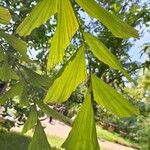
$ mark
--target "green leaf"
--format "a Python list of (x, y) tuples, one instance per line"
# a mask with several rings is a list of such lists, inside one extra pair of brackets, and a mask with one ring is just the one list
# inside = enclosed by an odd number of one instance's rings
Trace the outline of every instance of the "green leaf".
[(22, 95), (23, 87), (23, 86), (21, 82), (19, 82), (17, 83), (10, 88), (12, 89), (9, 89), (6, 93), (1, 96), (0, 97), (0, 105), (6, 104), (4, 103), (9, 99), (7, 98), (12, 98), (13, 100), (14, 97)]
[(20, 90), (17, 96), (16, 94), (12, 100), (19, 104), (19, 107), (25, 107), (29, 106), (29, 102), (28, 98), (27, 87), (25, 83), (23, 83), (23, 81), (20, 82), (21, 86), (20, 84), (20, 89), (18, 90)]
[(62, 147), (66, 149), (67, 150), (99, 150), (99, 147), (97, 139), (96, 128), (94, 115), (93, 108), (91, 100), (91, 96), (89, 92), (88, 92), (87, 96), (86, 96), (83, 104), (73, 124), (73, 127), (69, 134), (69, 135), (65, 142), (63, 143)]
[(50, 80), (52, 79), (45, 75), (40, 75), (30, 69), (26, 68), (27, 67), (22, 66), (24, 74), (24, 76), (29, 83), (33, 86), (39, 88), (44, 87), (48, 87), (51, 83), (52, 81)]
[(36, 125), (38, 118), (38, 116), (34, 106), (32, 106), (30, 112), (30, 113), (24, 125), (22, 132), (23, 134), (30, 130)]
[(33, 136), (32, 140), (29, 146), (28, 150), (51, 150), (51, 148), (46, 137), (46, 135), (42, 126), (41, 125), (41, 124), (38, 120), (38, 123), (36, 127), (35, 132)]
[(11, 16), (8, 10), (9, 9), (3, 8), (5, 7), (0, 6), (0, 23), (3, 24), (8, 24), (10, 22)]
[(19, 104), (21, 107), (28, 106), (29, 106), (29, 103), (27, 89), (28, 88), (26, 84), (26, 83), (23, 82), (22, 85), (23, 83), (22, 87), (23, 85), (22, 92), (20, 95), (19, 100)]
[(47, 20), (57, 12), (57, 1), (59, 0), (40, 0), (33, 10), (24, 20), (18, 27), (16, 31), (20, 36), (25, 36), (30, 35), (30, 34), (32, 31), (34, 29), (45, 23)]
[(104, 44), (95, 37), (92, 35), (88, 33), (84, 33), (84, 36), (88, 45), (89, 45), (90, 49), (95, 56), (101, 61), (109, 66), (113, 68), (121, 71), (129, 81), (134, 82), (134, 80), (130, 77), (126, 71), (122, 66), (120, 62), (119, 62), (115, 56), (115, 55), (112, 54)]
[(8, 81), (12, 79), (17, 80), (20, 78), (18, 76), (11, 67), (5, 59), (4, 63), (3, 61), (1, 65), (0, 63), (0, 80), (4, 81)]
[(4, 53), (2, 48), (0, 46), (0, 62), (4, 61), (6, 58), (5, 54)]
[(43, 112), (52, 117), (54, 117), (54, 118), (64, 122), (65, 123), (69, 125), (73, 124), (71, 123), (73, 122), (69, 119), (71, 118), (69, 118), (54, 110), (47, 105), (45, 104), (41, 101), (36, 101), (36, 102), (38, 106)]
[(129, 25), (125, 22), (122, 21), (117, 17), (106, 10), (101, 6), (99, 5), (101, 4), (96, 3), (95, 0), (76, 0), (79, 5), (92, 17), (97, 19), (103, 24), (112, 32), (114, 36), (121, 38), (126, 38), (135, 37), (135, 38), (139, 36), (137, 30), (136, 30)]
[(27, 55), (27, 46), (26, 42), (25, 42), (20, 39), (19, 39), (13, 35), (6, 34), (5, 32), (1, 31), (0, 32), (0, 37), (5, 39), (11, 46), (21, 54), (23, 59), (28, 62), (30, 61), (28, 56)]
[(67, 100), (70, 96), (72, 92), (76, 89), (77, 86), (87, 79), (86, 67), (85, 60), (85, 53), (84, 55), (85, 50), (84, 46), (81, 46), (78, 51), (75, 58), (74, 57), (73, 61), (68, 64), (64, 70), (64, 71), (61, 76), (56, 79), (53, 84), (49, 89), (47, 94), (45, 98), (45, 102), (63, 102)]
[(79, 26), (71, 4), (70, 0), (59, 0), (58, 9), (58, 22), (56, 31), (52, 40), (51, 45), (48, 61), (47, 68), (47, 70), (50, 70), (55, 65), (63, 60), (64, 53), (66, 49), (70, 43), (71, 40), (74, 35), (77, 31)]
[(92, 85), (94, 97), (94, 99), (101, 107), (105, 107), (106, 108), (116, 115), (120, 117), (128, 117), (132, 115), (138, 115), (139, 113), (138, 109), (133, 106), (125, 97), (120, 94), (114, 89), (110, 86), (108, 85), (103, 81), (94, 75), (92, 75)]

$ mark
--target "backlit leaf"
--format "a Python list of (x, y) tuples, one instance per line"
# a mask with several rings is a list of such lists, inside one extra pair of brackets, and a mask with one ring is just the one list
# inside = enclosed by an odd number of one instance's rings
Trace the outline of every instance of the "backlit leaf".
[(45, 23), (48, 19), (56, 13), (57, 9), (57, 1), (59, 0), (40, 0), (33, 10), (25, 19), (19, 26), (17, 29), (17, 33), (21, 36), (25, 36), (30, 35), (30, 34), (32, 31), (34, 29)]
[(73, 124), (73, 127), (69, 134), (69, 135), (65, 142), (63, 143), (62, 147), (66, 149), (67, 150), (99, 150), (99, 146), (98, 144), (96, 131), (95, 120), (94, 115), (93, 108), (91, 100), (91, 96), (89, 92), (85, 98), (83, 105), (82, 105), (80, 110)]
[(84, 33), (84, 36), (88, 45), (89, 45), (90, 49), (95, 56), (101, 61), (109, 66), (113, 68), (121, 71), (125, 76), (128, 80), (134, 82), (132, 78), (130, 77), (126, 71), (122, 66), (120, 62), (119, 62), (115, 56), (115, 55), (112, 54), (104, 44), (95, 37), (92, 35), (88, 33)]
[(63, 60), (64, 53), (70, 42), (72, 38), (78, 29), (79, 26), (75, 15), (72, 7), (71, 4), (70, 0), (59, 0), (58, 9), (58, 22), (56, 31), (52, 40), (51, 45), (48, 61), (47, 68), (49, 70), (55, 65)]
[(5, 39), (10, 45), (22, 55), (22, 58), (26, 61), (30, 61), (28, 56), (27, 55), (27, 46), (26, 42), (25, 42), (20, 39), (19, 39), (13, 35), (6, 34), (5, 32), (1, 31), (0, 32), (0, 37)]
[(24, 125), (22, 133), (24, 134), (25, 133), (30, 130), (36, 125), (38, 118), (37, 113), (35, 109), (36, 108), (32, 106), (30, 112), (30, 113)]
[(51, 150), (51, 148), (49, 144), (45, 133), (43, 127), (42, 127), (40, 122), (38, 120), (38, 123), (35, 129), (35, 132), (32, 138), (32, 140), (29, 146), (28, 150)]
[(36, 101), (36, 103), (37, 103), (39, 108), (46, 114), (49, 116), (54, 117), (54, 118), (64, 122), (65, 123), (69, 125), (73, 124), (72, 123), (72, 122), (69, 118), (58, 112), (54, 110), (47, 105), (45, 104), (41, 101)]
[(127, 38), (134, 37), (138, 37), (138, 33), (137, 30), (136, 30), (126, 23), (122, 21), (117, 17), (106, 10), (101, 6), (99, 6), (101, 5), (95, 2), (97, 1), (93, 0), (76, 0), (79, 5), (92, 17), (97, 19), (109, 29), (114, 35), (115, 36), (121, 38)]
[(138, 109), (133, 106), (125, 97), (120, 94), (114, 89), (96, 76), (94, 75), (92, 75), (92, 89), (93, 87), (94, 100), (102, 107), (104, 107), (116, 115), (120, 117), (128, 117), (132, 115), (138, 115), (139, 113)]
[(0, 6), (0, 23), (3, 24), (8, 24), (10, 22), (11, 16), (8, 10), (9, 9), (3, 8), (5, 7)]
[(87, 79), (86, 67), (85, 60), (85, 53), (84, 55), (85, 50), (84, 46), (82, 46), (77, 53), (75, 58), (68, 64), (64, 70), (64, 71), (61, 76), (56, 79), (53, 84), (49, 89), (47, 94), (45, 98), (45, 102), (63, 102), (67, 100), (70, 96), (73, 91), (75, 91), (76, 87), (80, 84)]

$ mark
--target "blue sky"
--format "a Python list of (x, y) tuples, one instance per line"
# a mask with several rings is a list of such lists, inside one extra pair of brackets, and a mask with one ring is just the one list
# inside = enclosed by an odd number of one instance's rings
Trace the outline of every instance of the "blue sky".
[(149, 43), (150, 43), (150, 31), (149, 33), (150, 27), (148, 28), (149, 27), (145, 27), (139, 30), (140, 33), (143, 29), (144, 30), (143, 35), (144, 36), (139, 37), (141, 38), (135, 41), (131, 40), (135, 43), (134, 44), (131, 49), (130, 48), (129, 55), (130, 55), (132, 60), (141, 61), (139, 62), (144, 62), (147, 58), (147, 56), (146, 55), (142, 55), (141, 59), (140, 57), (141, 55), (141, 51), (144, 44)]
[[(147, 59), (147, 56), (146, 55), (142, 55), (142, 57), (140, 57), (141, 55), (141, 51), (144, 44), (149, 43), (150, 43), (150, 26), (148, 27), (143, 27), (142, 29), (138, 29), (138, 30), (140, 34), (143, 30), (143, 35), (140, 37), (141, 38), (135, 41), (131, 40), (135, 43), (134, 44), (131, 49), (130, 48), (129, 55), (130, 55), (132, 60), (143, 62)], [(150, 1), (148, 0), (140, 0), (141, 5), (143, 5), (145, 3), (150, 4)]]

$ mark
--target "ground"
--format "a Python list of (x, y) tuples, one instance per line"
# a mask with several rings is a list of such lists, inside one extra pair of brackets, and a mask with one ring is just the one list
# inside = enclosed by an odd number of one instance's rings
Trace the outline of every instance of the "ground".
[[(49, 125), (48, 120), (44, 120), (46, 121), (43, 121), (43, 125), (46, 126), (45, 130), (48, 135), (58, 136), (59, 137), (63, 138), (67, 138), (68, 135), (70, 130), (71, 130), (71, 127), (70, 127), (59, 121), (53, 120), (54, 121), (50, 124)], [(100, 147), (103, 149), (110, 150), (136, 150), (133, 148), (128, 147), (115, 143), (104, 140), (99, 140)]]
[[(61, 122), (56, 120), (52, 120), (52, 123), (50, 124), (48, 119), (43, 121), (42, 120), (42, 124), (47, 135), (49, 141), (52, 146), (56, 146), (57, 145), (58, 147), (61, 146), (61, 145), (67, 137), (71, 129), (72, 128)], [(102, 129), (99, 127), (100, 134), (99, 132), (98, 135), (103, 135), (99, 137), (101, 137), (102, 138), (98, 140), (99, 144), (100, 144), (101, 150), (137, 150), (134, 148), (129, 147), (113, 142), (111, 142), (106, 140), (105, 141), (103, 137), (109, 136), (105, 139), (111, 140), (110, 139), (110, 135), (109, 134), (113, 135), (115, 138), (115, 139), (119, 139), (118, 134), (116, 138), (113, 133), (113, 134), (107, 131)], [(16, 127), (11, 129), (13, 130), (11, 131), (17, 131), (19, 134), (22, 129), (22, 127)], [(30, 134), (29, 132), (30, 137), (32, 134), (32, 130)], [(125, 143), (125, 141), (121, 142), (124, 143)], [(106, 132), (107, 132), (109, 133), (105, 133)], [(124, 140), (123, 137), (122, 139)], [(129, 145), (128, 143), (127, 145)]]

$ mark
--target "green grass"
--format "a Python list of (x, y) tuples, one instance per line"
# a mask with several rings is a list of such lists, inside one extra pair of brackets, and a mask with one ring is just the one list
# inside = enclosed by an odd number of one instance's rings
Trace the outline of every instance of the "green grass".
[[(27, 150), (28, 148), (28, 146), (31, 140), (31, 136), (29, 136), (29, 134), (31, 135), (31, 133), (29, 133), (28, 136), (21, 135), (21, 134), (16, 132), (12, 132), (0, 131), (0, 150)], [(64, 141), (64, 139), (54, 136), (48, 136), (48, 140), (50, 144), (52, 147), (56, 147), (58, 149)]]
[(61, 146), (65, 140), (65, 139), (55, 136), (48, 136), (48, 140), (51, 146), (53, 147), (60, 148)]
[(0, 150), (26, 150), (28, 149), (28, 145), (30, 142), (31, 138), (26, 136), (24, 136), (18, 133), (12, 132), (6, 132), (2, 131), (4, 132), (0, 132)]
[(122, 137), (118, 134), (116, 133), (112, 133), (108, 131), (103, 129), (99, 126), (97, 126), (97, 135), (99, 139), (103, 139), (109, 141), (121, 144), (126, 146), (133, 147), (139, 147), (139, 145), (138, 145), (135, 143), (134, 143), (131, 141)]
[[(27, 136), (24, 136), (19, 133), (13, 132), (0, 132), (0, 150), (27, 150), (28, 148), (29, 142), (30, 144), (31, 138), (33, 133), (32, 132), (28, 132)], [(137, 147), (137, 145), (136, 145), (127, 139), (122, 138), (122, 137), (115, 133), (112, 133), (108, 131), (103, 129), (99, 126), (97, 126), (97, 134), (99, 139), (103, 139), (108, 141), (120, 143), (120, 144), (132, 147), (132, 146)], [(59, 149), (62, 144), (63, 143), (65, 139), (59, 137), (53, 136), (48, 136), (48, 140), (51, 146)]]

